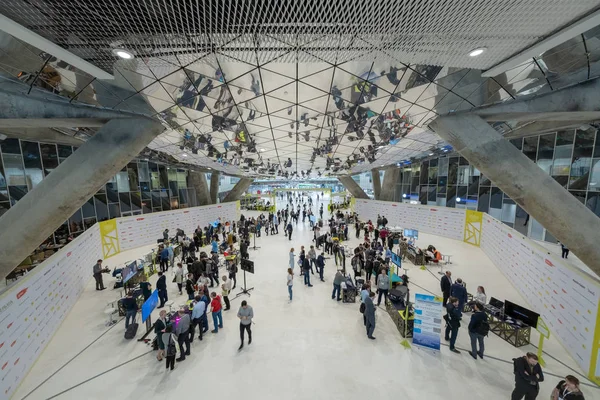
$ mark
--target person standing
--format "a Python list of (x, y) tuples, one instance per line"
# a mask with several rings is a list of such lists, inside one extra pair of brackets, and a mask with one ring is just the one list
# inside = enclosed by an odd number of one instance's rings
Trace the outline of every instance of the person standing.
[(455, 344), (460, 326), (461, 314), (458, 307), (459, 305), (459, 299), (452, 297), (449, 298), (449, 303), (446, 305), (447, 313), (444, 317), (445, 321), (446, 321), (445, 338), (446, 341), (450, 341), (450, 351), (460, 354), (460, 350), (455, 349)]
[(288, 238), (291, 242), (292, 231), (293, 233), (293, 227), (290, 220), (286, 228), (288, 234)]
[(169, 252), (165, 242), (165, 246), (161, 249), (160, 254), (160, 270), (165, 273), (168, 269), (169, 261)]
[(311, 274), (314, 274), (313, 267), (314, 263), (315, 264), (317, 256), (316, 255), (316, 250), (315, 250), (313, 245), (311, 245), (309, 250), (308, 253), (308, 257), (310, 264), (310, 268)]
[(177, 339), (176, 335), (172, 333), (172, 328), (170, 325), (166, 327), (165, 331), (162, 335), (162, 340), (164, 344), (165, 348), (166, 360), (166, 370), (170, 369), (171, 371), (174, 369), (175, 361), (177, 353), (177, 349), (176, 342), (177, 344)]
[(307, 257), (302, 258), (302, 268), (304, 276), (304, 284), (308, 286), (308, 287), (312, 287), (313, 286), (310, 281), (310, 274), (311, 266), (309, 261)]
[(562, 253), (561, 257), (564, 259), (568, 259), (569, 251), (570, 251), (566, 245), (564, 243), (560, 242)]
[(341, 291), (341, 284), (344, 280), (344, 276), (341, 271), (338, 270), (334, 278), (333, 285), (333, 290), (331, 298), (335, 299), (337, 294), (337, 301), (341, 301), (340, 295)]
[(585, 400), (583, 394), (580, 389), (579, 384), (580, 386), (579, 380), (575, 377), (571, 375), (567, 375), (563, 381), (562, 379), (559, 383), (554, 389), (551, 396), (551, 400)]
[(361, 299), (361, 305), (360, 309), (363, 314), (363, 321), (365, 328), (367, 324), (366, 317), (366, 316), (364, 312), (366, 305), (365, 301), (369, 296), (371, 292), (369, 283), (365, 283), (362, 288), (360, 293)]
[(287, 281), (287, 285), (289, 296), (289, 302), (291, 302), (293, 297), (293, 270), (292, 268), (288, 268)]
[(459, 302), (458, 308), (461, 314), (464, 310), (464, 306), (468, 299), (467, 291), (463, 284), (462, 279), (458, 278), (455, 283), (451, 287), (451, 296), (457, 298)]
[(122, 304), (125, 310), (126, 317), (125, 320), (125, 328), (127, 329), (130, 324), (130, 319), (133, 324), (135, 322), (135, 318), (138, 311), (138, 307), (136, 299), (133, 296), (133, 292), (129, 291), (124, 299), (122, 300)]
[(163, 232), (163, 241), (166, 242), (168, 241), (168, 236), (169, 230), (167, 229), (166, 228)]
[(374, 306), (375, 292), (370, 292), (368, 297), (365, 300), (365, 309), (364, 313), (366, 324), (367, 337), (372, 340), (377, 339), (373, 335), (374, 330), (376, 322), (375, 321), (375, 304)]
[(241, 350), (244, 346), (244, 331), (248, 331), (248, 345), (250, 345), (252, 341), (252, 333), (251, 329), (252, 319), (254, 316), (252, 307), (247, 304), (247, 301), (243, 300), (237, 315), (240, 320), (240, 336), (241, 342), (240, 346), (238, 350)]
[(544, 376), (541, 367), (538, 362), (538, 358), (535, 354), (528, 352), (525, 356), (513, 359), (515, 382), (515, 388), (512, 393), (511, 400), (520, 400), (524, 398), (527, 400), (535, 400), (539, 392), (539, 382), (544, 382)]
[(480, 303), (481, 305), (485, 305), (487, 302), (487, 298), (484, 287), (482, 286), (478, 286), (477, 289), (477, 293), (473, 296), (473, 300), (476, 302)]
[(142, 280), (140, 283), (140, 289), (142, 290), (142, 294), (144, 298), (144, 301), (148, 300), (152, 293), (152, 286), (147, 280), (147, 276), (144, 274), (142, 274)]
[(103, 282), (102, 273), (103, 269), (102, 264), (102, 260), (100, 259), (96, 261), (98, 262), (93, 266), (93, 275), (95, 279), (96, 283), (96, 290), (102, 290), (106, 289), (104, 286)]
[(162, 340), (163, 333), (166, 328), (166, 314), (167, 314), (165, 310), (161, 310), (159, 314), (159, 318), (157, 320), (154, 325), (154, 332), (156, 335), (157, 345), (158, 349), (157, 358), (158, 361), (162, 361), (165, 354), (165, 346)]
[(194, 283), (193, 279), (194, 275), (190, 272), (187, 276), (187, 279), (185, 283), (186, 291), (186, 292), (188, 296), (188, 300), (194, 300), (195, 289), (194, 288)]
[(162, 271), (158, 271), (158, 279), (156, 285), (158, 292), (158, 296), (160, 300), (160, 304), (158, 308), (160, 308), (164, 307), (165, 302), (168, 301), (167, 286), (166, 281), (166, 277)]
[(212, 299), (210, 304), (212, 316), (213, 320), (214, 328), (210, 333), (218, 333), (219, 328), (223, 328), (222, 311), (222, 306), (220, 297), (216, 293), (212, 291), (211, 296)]
[(184, 274), (183, 267), (181, 263), (177, 263), (177, 268), (175, 271), (174, 281), (177, 285), (178, 286), (179, 294), (182, 295), (183, 282)]
[(322, 251), (321, 253), (316, 260), (317, 270), (318, 268), (319, 277), (322, 282), (324, 282), (324, 278), (323, 277), (325, 261), (324, 253)]
[(441, 278), (440, 282), (441, 290), (443, 294), (443, 306), (445, 307), (450, 296), (451, 288), (452, 286), (451, 271), (447, 270), (445, 273), (445, 275)]
[(387, 302), (389, 287), (389, 277), (387, 276), (385, 268), (382, 268), (377, 278), (378, 296), (378, 301), (377, 306), (379, 306), (381, 301), (382, 295), (384, 296), (384, 304), (388, 303)]
[(295, 259), (294, 248), (291, 248), (289, 254), (289, 268), (293, 271), (295, 264)]
[(194, 341), (195, 329), (198, 325), (199, 333), (198, 339), (203, 341), (203, 334), (205, 330), (204, 322), (206, 319), (206, 304), (203, 300), (201, 295), (197, 295), (194, 300), (194, 305), (192, 311), (192, 317), (190, 329), (190, 343)]
[[(186, 313), (183, 309), (180, 309), (178, 313), (179, 320), (176, 326), (175, 332), (179, 346), (180, 357), (175, 360), (179, 362), (185, 360), (186, 356), (190, 355), (190, 346), (189, 331), (191, 323), (190, 315)], [(185, 344), (186, 349), (185, 353), (183, 346)]]
[(228, 277), (224, 275), (222, 278), (223, 282), (221, 286), (222, 290), (222, 295), (226, 306), (225, 311), (230, 310), (230, 302), (228, 296), (231, 290), (231, 281), (226, 278)]
[[(475, 360), (478, 356), (483, 359), (484, 349), (484, 337), (489, 333), (489, 326), (486, 313), (483, 310), (483, 305), (476, 301), (473, 306), (474, 312), (471, 317), (468, 328), (471, 344), (471, 350), (470, 354)], [(477, 351), (477, 341), (479, 344), (479, 351)]]

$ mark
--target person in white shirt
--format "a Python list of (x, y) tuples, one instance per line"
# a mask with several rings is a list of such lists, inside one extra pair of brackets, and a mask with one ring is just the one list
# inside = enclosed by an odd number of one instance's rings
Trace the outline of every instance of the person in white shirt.
[(225, 311), (229, 310), (230, 308), (230, 302), (228, 296), (231, 290), (231, 280), (228, 280), (227, 276), (224, 275), (222, 278), (223, 282), (222, 287), (222, 295), (226, 306)]
[(178, 263), (175, 272), (174, 282), (178, 284), (179, 294), (182, 295), (182, 291), (184, 274), (183, 267), (181, 263)]
[(287, 281), (287, 285), (289, 296), (289, 300), (291, 303), (293, 296), (293, 289), (292, 291), (293, 283), (293, 272), (292, 268), (288, 268)]
[(477, 293), (473, 296), (473, 300), (483, 305), (485, 305), (487, 302), (487, 298), (484, 287), (482, 286), (478, 286), (477, 289)]

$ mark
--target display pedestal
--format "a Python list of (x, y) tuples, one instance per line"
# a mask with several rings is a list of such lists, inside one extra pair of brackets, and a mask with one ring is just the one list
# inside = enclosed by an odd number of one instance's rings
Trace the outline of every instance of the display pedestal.
[(515, 347), (521, 347), (530, 344), (530, 338), (531, 328), (527, 326), (518, 327), (491, 314), (486, 312), (490, 327), (490, 331)]

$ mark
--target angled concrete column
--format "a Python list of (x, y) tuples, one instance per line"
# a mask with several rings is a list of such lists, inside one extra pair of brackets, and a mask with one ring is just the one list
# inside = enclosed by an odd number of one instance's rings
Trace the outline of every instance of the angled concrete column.
[(6, 213), (0, 219), (0, 279), (4, 279), (13, 269), (88, 200), (112, 177), (158, 135), (165, 129), (161, 124), (150, 118), (136, 118), (112, 120), (105, 124), (91, 139), (86, 142), (21, 199)]
[(371, 172), (372, 176), (372, 182), (375, 200), (380, 200), (381, 194), (381, 183), (379, 170), (375, 169), (374, 168)]
[(395, 193), (396, 185), (400, 178), (400, 169), (396, 167), (390, 167), (385, 170), (384, 176), (383, 183), (381, 187), (380, 200), (387, 201), (395, 201)]
[(190, 171), (189, 175), (190, 179), (190, 183), (193, 188), (196, 194), (196, 198), (199, 206), (201, 206), (213, 204), (211, 200), (211, 193), (210, 193), (205, 173), (196, 171)]
[(446, 140), (463, 156), (508, 195), (528, 213), (539, 222), (572, 251), (597, 274), (600, 275), (600, 219), (552, 178), (491, 127), (479, 116), (468, 114), (437, 118), (428, 126)]
[(355, 198), (360, 199), (369, 199), (369, 198), (360, 186), (351, 176), (339, 176), (338, 179), (344, 186)]
[(252, 183), (254, 179), (248, 178), (241, 178), (238, 182), (224, 198), (223, 202), (230, 202), (239, 200), (239, 199), (249, 187)]
[(211, 174), (210, 189), (210, 195), (212, 203), (213, 204), (217, 204), (218, 199), (219, 185), (220, 176), (220, 172), (216, 171), (213, 170)]

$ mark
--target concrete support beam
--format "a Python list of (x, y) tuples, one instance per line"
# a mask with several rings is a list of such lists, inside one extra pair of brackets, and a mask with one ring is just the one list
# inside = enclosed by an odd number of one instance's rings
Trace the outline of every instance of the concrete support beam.
[(399, 168), (395, 167), (391, 167), (385, 170), (383, 183), (381, 187), (380, 200), (387, 201), (395, 201), (396, 186), (400, 179), (401, 172)]
[(203, 206), (213, 204), (211, 200), (211, 195), (206, 178), (205, 172), (193, 171), (189, 172), (190, 183), (194, 190), (196, 194), (196, 198), (199, 206)]
[(218, 200), (219, 185), (220, 177), (220, 173), (219, 171), (215, 171), (213, 170), (211, 174), (210, 189), (210, 195), (212, 203), (213, 204), (217, 204)]
[(372, 178), (372, 182), (375, 199), (376, 200), (380, 200), (381, 192), (381, 188), (380, 171), (376, 169), (372, 169), (374, 170), (371, 170)]
[(355, 198), (360, 199), (369, 199), (368, 195), (367, 195), (356, 181), (350, 176), (339, 176), (338, 179), (343, 185)]
[(15, 267), (49, 236), (91, 197), (96, 193), (98, 189), (119, 171), (165, 129), (159, 122), (146, 118), (124, 119), (111, 120), (44, 179), (0, 218), (0, 279), (4, 279)]
[(508, 195), (528, 213), (550, 231), (554, 237), (566, 245), (591, 269), (600, 276), (600, 219), (591, 211), (499, 134), (480, 117), (475, 115), (457, 115), (438, 118), (428, 126), (449, 143), (463, 156)]
[(254, 179), (248, 178), (241, 178), (235, 186), (231, 190), (226, 196), (222, 202), (231, 202), (239, 200), (240, 198), (246, 191), (252, 183)]

